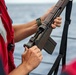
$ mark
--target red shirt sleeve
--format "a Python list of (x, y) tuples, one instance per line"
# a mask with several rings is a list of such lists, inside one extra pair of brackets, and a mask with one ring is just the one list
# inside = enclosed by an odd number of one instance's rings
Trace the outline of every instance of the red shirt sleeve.
[(70, 75), (76, 75), (76, 60), (74, 60), (74, 61), (69, 64), (70, 65), (65, 66), (64, 70), (62, 71), (65, 72), (66, 72)]

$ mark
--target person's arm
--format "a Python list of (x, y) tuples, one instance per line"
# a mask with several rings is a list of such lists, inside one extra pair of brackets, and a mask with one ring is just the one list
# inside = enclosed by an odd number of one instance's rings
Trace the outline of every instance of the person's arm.
[(22, 62), (18, 67), (8, 74), (9, 75), (26, 75), (34, 69), (39, 65), (43, 57), (42, 58), (42, 54), (40, 50), (37, 46), (34, 46), (28, 49), (27, 47), (26, 50), (22, 55)]
[(14, 32), (14, 38), (15, 42), (17, 42), (31, 35), (36, 32), (36, 31), (38, 27), (35, 20), (34, 21), (24, 24), (17, 25), (13, 25), (14, 30), (15, 34)]
[(18, 67), (8, 74), (9, 75), (27, 75), (29, 72), (28, 65), (24, 66), (23, 64), (20, 64)]
[[(14, 38), (15, 42), (17, 42), (31, 35), (36, 32), (36, 31), (38, 27), (36, 21), (36, 20), (33, 21), (26, 24), (14, 25), (13, 26), (15, 34), (14, 32)], [(61, 17), (57, 17), (54, 21), (54, 24), (52, 24), (52, 27), (55, 28), (58, 26), (59, 27), (61, 23)], [(41, 18), (41, 22), (45, 20), (45, 19), (52, 9), (53, 8), (49, 9), (46, 13), (47, 14), (44, 14)]]

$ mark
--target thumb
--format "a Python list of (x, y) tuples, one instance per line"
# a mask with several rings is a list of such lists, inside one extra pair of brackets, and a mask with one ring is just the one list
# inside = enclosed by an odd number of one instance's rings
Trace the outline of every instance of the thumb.
[(29, 50), (26, 46), (25, 49), (25, 51), (28, 51)]
[(25, 52), (27, 52), (29, 50), (28, 47), (25, 47), (24, 53)]

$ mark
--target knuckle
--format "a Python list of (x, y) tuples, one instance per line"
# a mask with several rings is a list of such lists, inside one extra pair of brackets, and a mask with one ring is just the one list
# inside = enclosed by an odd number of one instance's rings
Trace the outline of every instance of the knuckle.
[(33, 47), (38, 48), (36, 45)]
[(31, 48), (29, 48), (29, 51), (33, 49)]
[(30, 52), (34, 49), (31, 48), (29, 48), (29, 52)]
[(31, 53), (35, 53), (35, 52), (32, 48), (28, 51)]
[(39, 49), (38, 47), (38, 51), (42, 51)]
[(40, 57), (39, 60), (40, 63), (42, 61), (42, 57)]
[(38, 58), (38, 61), (41, 62), (41, 60), (42, 59)]
[(54, 19), (54, 22), (58, 21), (56, 20), (58, 19)]

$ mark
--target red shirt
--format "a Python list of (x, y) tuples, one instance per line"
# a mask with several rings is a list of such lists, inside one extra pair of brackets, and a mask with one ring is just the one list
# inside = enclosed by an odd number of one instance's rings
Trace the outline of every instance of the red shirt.
[(14, 46), (14, 39), (13, 41), (14, 36), (14, 32), (12, 26), (12, 22), (8, 14), (5, 4), (4, 0), (0, 0), (0, 54), (3, 62), (4, 70), (7, 72), (5, 73), (9, 73), (11, 71), (15, 68), (13, 56), (14, 48), (13, 46), (12, 49), (9, 50), (9, 47), (8, 49), (9, 45), (9, 44), (13, 44)]
[(76, 75), (76, 60), (73, 61), (69, 64), (64, 67), (63, 72), (65, 72), (69, 75)]

